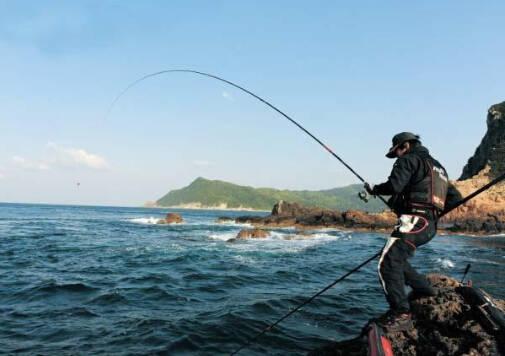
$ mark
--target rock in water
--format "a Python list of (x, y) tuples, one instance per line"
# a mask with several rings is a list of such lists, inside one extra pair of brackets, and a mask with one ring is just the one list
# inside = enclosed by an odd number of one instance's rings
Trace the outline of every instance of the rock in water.
[(168, 213), (164, 219), (162, 219), (158, 220), (157, 224), (165, 224), (182, 223), (184, 222), (183, 218), (178, 214), (174, 213)]
[[(411, 309), (414, 326), (411, 330), (400, 332), (386, 332), (385, 335), (392, 344), (394, 355), (418, 356), (433, 355), (505, 355), (505, 331), (502, 327), (497, 329), (492, 324), (486, 321), (486, 312), (482, 311), (482, 301), (477, 300), (474, 292), (479, 290), (463, 286), (457, 281), (446, 276), (434, 274), (427, 276), (433, 286), (438, 289), (437, 295), (432, 297), (420, 297), (410, 296)], [(361, 335), (353, 339), (332, 343), (313, 351), (310, 355), (368, 355), (367, 326), (365, 326)], [(488, 297), (495, 306), (494, 311), (503, 322), (505, 315), (504, 302)]]
[(312, 214), (321, 213), (322, 209), (320, 208), (316, 208), (306, 207), (301, 205), (297, 203), (292, 203), (281, 200), (275, 204), (272, 210), (271, 214), (272, 216), (287, 217), (295, 217), (308, 214)]
[(269, 234), (267, 231), (260, 229), (244, 229), (239, 232), (236, 238), (237, 239), (259, 238), (265, 238), (269, 236)]

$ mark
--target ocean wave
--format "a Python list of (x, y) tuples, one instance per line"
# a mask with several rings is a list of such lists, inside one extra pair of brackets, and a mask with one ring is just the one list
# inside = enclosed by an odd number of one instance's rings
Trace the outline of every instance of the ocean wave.
[(172, 223), (158, 224), (158, 221), (163, 219), (160, 217), (148, 217), (146, 218), (135, 218), (127, 219), (127, 221), (132, 223), (146, 225), (170, 226), (177, 225), (188, 225), (185, 223)]
[(87, 285), (82, 283), (66, 283), (60, 284), (53, 281), (47, 281), (27, 290), (23, 291), (24, 293), (28, 292), (33, 293), (39, 292), (48, 293), (55, 293), (55, 294), (63, 292), (80, 293), (93, 292), (97, 290), (96, 288)]
[(99, 305), (125, 304), (127, 304), (128, 300), (118, 292), (117, 291), (113, 291), (113, 292), (103, 294), (99, 296), (88, 301), (88, 304)]
[(445, 269), (454, 268), (455, 266), (454, 262), (447, 258), (437, 258), (436, 262), (443, 268)]
[[(294, 230), (291, 232), (277, 231), (280, 229), (276, 229), (276, 231), (268, 230), (269, 236), (265, 238), (251, 239), (245, 239), (240, 241), (297, 241), (301, 240), (320, 241), (338, 240), (343, 236), (322, 232), (315, 233), (305, 232), (301, 232)], [(229, 241), (236, 238), (239, 231), (230, 232), (215, 233), (208, 235), (209, 239), (224, 241)]]
[(153, 217), (149, 217), (147, 218), (136, 218), (128, 219), (129, 222), (140, 224), (150, 225), (157, 224), (158, 220), (160, 220), (160, 218)]
[(253, 225), (249, 223), (238, 223), (234, 221), (224, 221), (220, 222), (213, 222), (215, 223), (209, 225), (213, 225), (228, 226), (235, 227), (253, 227)]
[(220, 233), (210, 234), (209, 237), (210, 239), (224, 241), (228, 241), (237, 237), (238, 231), (236, 232), (232, 232)]

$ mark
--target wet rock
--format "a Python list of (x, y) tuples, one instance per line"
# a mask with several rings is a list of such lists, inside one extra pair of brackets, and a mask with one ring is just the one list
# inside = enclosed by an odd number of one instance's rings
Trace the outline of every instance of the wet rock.
[[(505, 353), (504, 331), (498, 332), (492, 329), (482, 321), (482, 314), (479, 310), (478, 303), (475, 298), (470, 297), (472, 288), (461, 286), (456, 280), (445, 276), (433, 274), (427, 277), (438, 290), (437, 296), (417, 298), (411, 294), (410, 301), (414, 327), (409, 331), (384, 333), (386, 337), (390, 340), (393, 348), (394, 355), (406, 355), (410, 356), (425, 355), (501, 355)], [(310, 353), (310, 355), (368, 355), (366, 331), (354, 339), (331, 343)], [(495, 304), (501, 309), (501, 313), (505, 316), (504, 301), (494, 300)], [(366, 325), (363, 330), (367, 330)]]
[(178, 214), (174, 213), (168, 213), (164, 219), (162, 219), (158, 220), (157, 224), (166, 224), (183, 223), (184, 221), (182, 217)]
[(397, 219), (396, 215), (391, 212), (387, 212), (375, 214), (372, 214), (361, 211), (355, 210), (349, 210), (343, 213), (343, 217), (346, 227), (362, 227), (370, 229), (385, 229), (390, 228), (396, 223)]
[(333, 210), (310, 207), (305, 207), (299, 204), (281, 201), (274, 205), (271, 215), (265, 217), (251, 216), (244, 216), (234, 219), (238, 223), (249, 223), (254, 225), (269, 226), (294, 226), (302, 228), (321, 227), (351, 228), (370, 229), (389, 229), (393, 227), (396, 222), (396, 216), (390, 212), (377, 213), (373, 214), (355, 210), (350, 210), (343, 213), (337, 210)]
[(234, 222), (235, 220), (234, 218), (228, 217), (218, 217), (217, 221), (215, 222), (220, 223), (227, 223)]
[(301, 205), (297, 203), (291, 203), (281, 200), (275, 204), (272, 210), (271, 215), (272, 216), (293, 217), (297, 217), (305, 215), (316, 215), (322, 213), (323, 209), (319, 208), (311, 207), (306, 207)]
[(245, 239), (254, 238), (252, 239), (259, 238), (266, 238), (270, 235), (267, 231), (260, 229), (245, 229), (240, 231), (236, 237), (236, 239)]

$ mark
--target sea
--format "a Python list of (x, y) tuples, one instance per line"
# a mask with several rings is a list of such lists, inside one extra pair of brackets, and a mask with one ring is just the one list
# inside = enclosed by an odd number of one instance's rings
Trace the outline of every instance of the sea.
[[(40, 355), (225, 355), (233, 352), (269, 325), (347, 272), (380, 251), (387, 238), (386, 234), (343, 231), (335, 229), (319, 229), (301, 233), (289, 228), (272, 229), (268, 239), (231, 241), (245, 225), (217, 222), (217, 217), (266, 214), (244, 212), (110, 207), (0, 204), (0, 354)], [(329, 342), (357, 336), (367, 320), (384, 312), (387, 307), (377, 276), (376, 259), (314, 300), (241, 351), (238, 355), (302, 355)], [(430, 243), (419, 248), (411, 262), (422, 273), (441, 273), (460, 279), (467, 264), (472, 264), (467, 278), (497, 298), (505, 298), (505, 236), (478, 237), (454, 235), (435, 237)], [(157, 225), (156, 221), (169, 212), (180, 213), (186, 222), (176, 225)]]

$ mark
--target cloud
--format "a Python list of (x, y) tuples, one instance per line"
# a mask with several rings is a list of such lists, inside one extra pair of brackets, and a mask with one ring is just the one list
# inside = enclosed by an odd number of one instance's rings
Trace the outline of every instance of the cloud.
[(15, 155), (10, 159), (14, 162), (13, 163), (22, 168), (32, 170), (49, 170), (50, 166), (46, 163), (41, 161), (42, 162), (40, 162), (29, 160), (23, 157)]
[(227, 91), (223, 91), (222, 93), (222, 97), (225, 99), (233, 101), (233, 96), (229, 93)]
[(196, 166), (203, 167), (207, 167), (213, 165), (213, 163), (209, 161), (205, 160), (194, 160), (193, 163)]
[(56, 164), (65, 165), (71, 165), (84, 166), (89, 168), (98, 169), (105, 169), (109, 168), (109, 165), (105, 158), (93, 153), (91, 153), (81, 148), (64, 147), (52, 142), (50, 142), (46, 145), (50, 148), (55, 152), (56, 156), (54, 160)]

